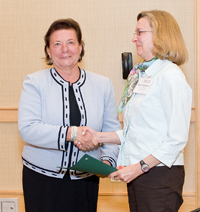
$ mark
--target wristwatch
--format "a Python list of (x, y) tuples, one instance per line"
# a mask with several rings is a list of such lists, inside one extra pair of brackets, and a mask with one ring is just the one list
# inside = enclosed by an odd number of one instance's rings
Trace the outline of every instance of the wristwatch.
[(144, 173), (147, 173), (149, 170), (150, 169), (148, 164), (147, 164), (142, 160), (140, 161), (141, 169)]

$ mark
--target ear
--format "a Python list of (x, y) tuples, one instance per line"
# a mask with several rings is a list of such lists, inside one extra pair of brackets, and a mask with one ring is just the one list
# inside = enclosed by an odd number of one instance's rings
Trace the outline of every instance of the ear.
[(46, 50), (50, 58), (51, 58), (51, 54), (49, 49), (50, 48), (46, 47)]
[(83, 47), (81, 46), (83, 45), (82, 42), (79, 46), (79, 54), (81, 54), (82, 50)]

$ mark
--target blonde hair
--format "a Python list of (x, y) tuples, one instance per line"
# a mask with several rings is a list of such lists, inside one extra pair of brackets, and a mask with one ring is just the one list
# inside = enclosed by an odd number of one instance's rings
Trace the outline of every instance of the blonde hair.
[(142, 18), (145, 17), (149, 20), (150, 25), (152, 29), (153, 34), (153, 38), (154, 48), (152, 52), (154, 55), (160, 59), (165, 59), (169, 60), (178, 65), (184, 64), (187, 60), (188, 58), (188, 54), (182, 35), (178, 24), (174, 17), (169, 13), (165, 11), (155, 10), (151, 10), (153, 11), (144, 11), (138, 14), (137, 19), (137, 21)]

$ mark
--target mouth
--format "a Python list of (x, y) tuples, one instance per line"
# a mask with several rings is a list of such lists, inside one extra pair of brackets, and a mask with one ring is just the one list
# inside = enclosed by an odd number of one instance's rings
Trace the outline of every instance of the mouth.
[(63, 57), (59, 57), (62, 59), (68, 59), (72, 56), (61, 56)]

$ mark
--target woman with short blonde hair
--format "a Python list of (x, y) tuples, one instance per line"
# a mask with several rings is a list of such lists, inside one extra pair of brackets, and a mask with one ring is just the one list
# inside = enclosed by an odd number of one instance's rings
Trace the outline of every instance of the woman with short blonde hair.
[(152, 28), (153, 37), (153, 41), (154, 45), (153, 54), (160, 59), (164, 59), (166, 58), (174, 63), (178, 65), (182, 65), (183, 64), (187, 61), (188, 57), (187, 49), (186, 48), (180, 28), (177, 22), (173, 16), (169, 13), (165, 11), (154, 10), (152, 11), (146, 11), (139, 13), (137, 17), (137, 21), (143, 17), (147, 17)]
[(127, 183), (130, 211), (133, 212), (174, 212), (178, 211), (183, 202), (182, 193), (185, 175), (184, 170), (184, 156), (183, 149), (187, 143), (190, 123), (192, 96), (192, 91), (185, 78), (184, 74), (178, 66), (184, 63), (187, 58), (187, 51), (178, 25), (175, 19), (168, 12), (155, 10), (141, 12), (137, 17), (137, 23), (135, 32), (132, 41), (136, 45), (137, 55), (141, 57), (144, 61), (136, 64), (129, 74), (123, 96), (118, 108), (119, 113), (123, 111), (123, 119), (124, 129), (120, 131), (106, 133), (98, 132), (88, 129), (97, 139), (99, 143), (117, 143), (121, 149), (118, 158), (118, 165), (124, 167), (108, 176), (113, 177), (117, 180), (121, 180)]

